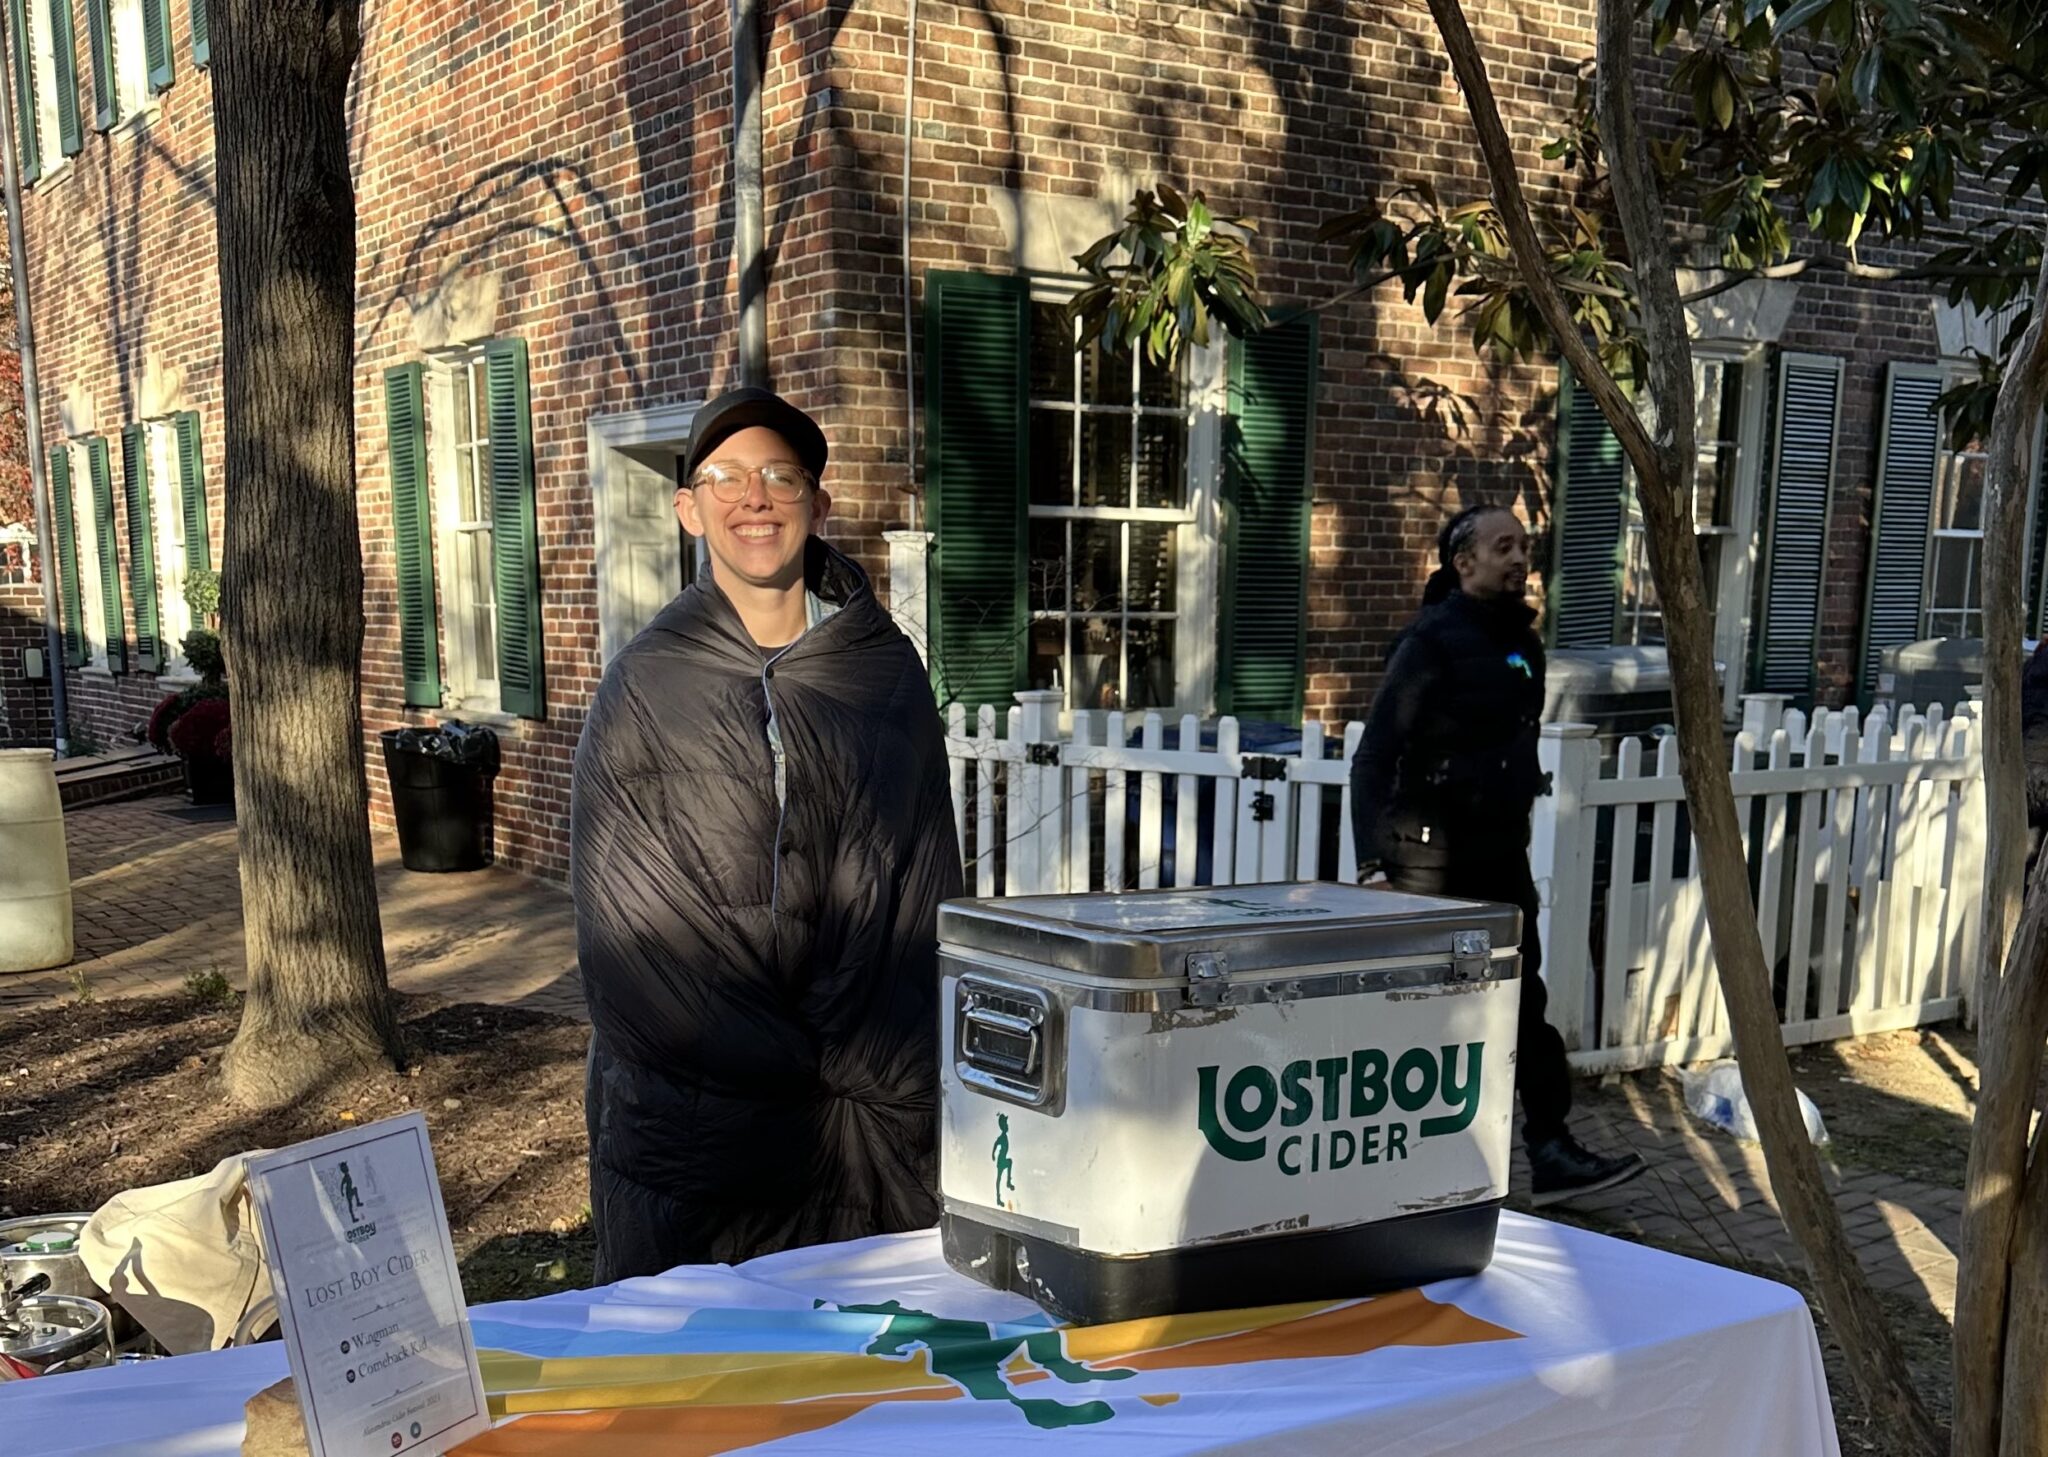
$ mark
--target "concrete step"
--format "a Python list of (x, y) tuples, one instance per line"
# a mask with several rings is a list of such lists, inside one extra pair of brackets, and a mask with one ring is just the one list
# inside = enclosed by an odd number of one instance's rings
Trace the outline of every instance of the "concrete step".
[(62, 803), (67, 809), (154, 794), (183, 783), (182, 763), (177, 757), (158, 753), (152, 746), (144, 745), (115, 749), (105, 754), (60, 760), (55, 767)]

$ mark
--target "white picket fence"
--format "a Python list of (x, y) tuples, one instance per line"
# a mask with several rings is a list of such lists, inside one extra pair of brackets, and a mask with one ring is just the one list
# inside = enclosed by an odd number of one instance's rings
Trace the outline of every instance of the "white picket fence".
[[(1982, 770), (1969, 712), (1827, 713), (1813, 720), (1758, 699), (1735, 746), (1734, 783), (1767, 960), (1780, 970), (1788, 1045), (1951, 1018), (1973, 955), (1983, 858)], [(954, 808), (971, 893), (982, 897), (1355, 877), (1348, 769), (1363, 726), (1305, 723), (1297, 754), (1241, 751), (1236, 720), (1218, 723), (1214, 748), (1201, 748), (1201, 721), (1186, 717), (1170, 750), (1162, 716), (1109, 714), (1099, 743), (1085, 714), (1061, 733), (1061, 694), (1025, 691), (1006, 711), (950, 709), (948, 740)], [(1541, 752), (1555, 791), (1537, 804), (1531, 848), (1553, 1021), (1581, 1069), (1612, 1070), (1714, 1058), (1730, 1050), (1691, 844), (1686, 834), (1674, 739), (1660, 740), (1647, 773), (1641, 740), (1625, 741), (1606, 778), (1591, 727), (1546, 725)]]

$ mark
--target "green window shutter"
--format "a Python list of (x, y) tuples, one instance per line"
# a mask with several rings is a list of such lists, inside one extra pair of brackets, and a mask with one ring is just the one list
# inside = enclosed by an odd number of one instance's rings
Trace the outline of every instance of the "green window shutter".
[(69, 455), (67, 447), (59, 446), (49, 452), (48, 486), (54, 510), (60, 580), (59, 600), (65, 664), (72, 667), (82, 667), (87, 660)]
[(74, 31), (71, 0), (45, 0), (49, 7), (49, 18), (54, 55), (55, 84), (57, 92), (61, 152), (66, 157), (78, 154), (83, 147), (83, 128), (80, 114)]
[(1814, 687), (1828, 528), (1832, 505), (1838, 418), (1844, 366), (1840, 358), (1787, 352), (1775, 359), (1775, 378), (1760, 591), (1761, 612), (1753, 632), (1751, 683), (1760, 691), (1809, 698)]
[(1887, 367), (1858, 690), (1866, 699), (1875, 686), (1880, 655), (1886, 649), (1919, 640), (1940, 431), (1935, 405), (1946, 384), (1940, 366), (1894, 362)]
[(10, 50), (13, 63), (17, 127), (16, 133), (22, 184), (33, 184), (41, 174), (37, 108), (35, 103), (34, 60), (26, 8), (27, 0), (7, 0)]
[(174, 66), (169, 15), (169, 0), (142, 0), (145, 55), (148, 67), (148, 83), (151, 93), (159, 93), (171, 86), (174, 79)]
[(94, 437), (86, 441), (91, 488), (93, 497), (103, 603), (108, 670), (117, 673), (126, 672), (126, 632), (121, 589), (112, 477), (107, 443), (104, 438)]
[(120, 118), (113, 46), (110, 0), (86, 0), (95, 100), (95, 127), (102, 131), (112, 128)]
[(175, 417), (181, 517), (183, 524), (185, 559), (188, 572), (210, 569), (210, 551), (200, 436), (200, 418), (197, 412), (184, 412)]
[(210, 21), (208, 0), (192, 0), (190, 12), (193, 62), (196, 67), (204, 67), (210, 62)]
[(152, 510), (147, 455), (147, 427), (139, 424), (126, 427), (122, 433), (123, 465), (123, 490), (129, 537), (130, 594), (136, 617), (136, 649), (139, 671), (160, 672), (163, 660)]
[(527, 351), (522, 339), (492, 340), (485, 348), (491, 458), (490, 481), (498, 671), (501, 710), (524, 717), (545, 717), (540, 583)]
[(1028, 441), (1026, 363), (1029, 353), (1029, 290), (1025, 279), (1008, 275), (934, 271), (927, 273), (925, 312), (927, 524), (933, 536), (929, 655), (935, 694), (941, 704), (994, 705), (1000, 722), (1016, 691), (1026, 684), (1027, 610), (1026, 590)]
[(422, 389), (423, 367), (416, 363), (387, 370), (384, 377), (386, 402), (404, 697), (407, 706), (439, 708), (441, 701), (431, 523), (430, 487)]
[(1612, 646), (1620, 600), (1620, 575), (1626, 546), (1624, 528), (1628, 482), (1623, 449), (1595, 400), (1579, 388), (1568, 369), (1560, 370), (1551, 516), (1552, 555), (1547, 585), (1547, 632), (1553, 648)]
[(1224, 497), (1227, 523), (1217, 698), (1220, 713), (1298, 723), (1305, 695), (1305, 616), (1319, 339), (1315, 316), (1301, 315), (1232, 344), (1230, 413), (1225, 425)]

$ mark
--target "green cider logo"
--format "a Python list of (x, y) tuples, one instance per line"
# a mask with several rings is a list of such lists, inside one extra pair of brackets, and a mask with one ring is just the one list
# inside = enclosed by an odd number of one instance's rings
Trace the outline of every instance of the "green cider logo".
[[(1210, 1146), (1228, 1160), (1247, 1163), (1265, 1159), (1271, 1147), (1275, 1166), (1288, 1177), (1408, 1158), (1411, 1124), (1402, 1118), (1381, 1118), (1390, 1110), (1416, 1115), (1436, 1104), (1446, 1110), (1421, 1119), (1416, 1127), (1420, 1140), (1457, 1134), (1470, 1126), (1480, 1101), (1485, 1043), (1410, 1048), (1395, 1059), (1376, 1047), (1343, 1055), (1291, 1062), (1277, 1072), (1256, 1063), (1239, 1068), (1225, 1082), (1218, 1064), (1199, 1067), (1199, 1124)], [(1266, 1132), (1276, 1119), (1281, 1130), (1345, 1122), (1356, 1125), (1273, 1137)]]

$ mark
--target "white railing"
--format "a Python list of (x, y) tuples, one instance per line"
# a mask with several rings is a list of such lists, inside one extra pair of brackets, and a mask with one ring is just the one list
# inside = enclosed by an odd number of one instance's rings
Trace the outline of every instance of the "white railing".
[[(1735, 748), (1734, 783), (1767, 960), (1779, 974), (1788, 1044), (1937, 1021), (1954, 1015), (1974, 944), (1983, 859), (1983, 775), (1969, 711), (1858, 715), (1852, 710), (1806, 718), (1759, 699)], [(950, 709), (948, 741), (954, 808), (971, 895), (998, 896), (1355, 877), (1348, 767), (1363, 725), (1306, 723), (1290, 754), (1241, 747), (1238, 722), (1223, 718), (1205, 749), (1200, 719), (1181, 719), (1172, 749), (1161, 714), (1107, 714), (1099, 739), (1087, 714), (1061, 733), (1061, 694), (1026, 691), (1006, 711)], [(1555, 791), (1537, 803), (1531, 844), (1552, 1017), (1581, 1069), (1614, 1070), (1716, 1057), (1730, 1050), (1683, 806), (1674, 739), (1659, 740), (1647, 773), (1642, 741), (1625, 740), (1603, 778), (1601, 747), (1589, 727), (1546, 725), (1541, 752)]]

